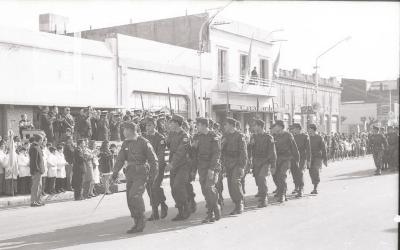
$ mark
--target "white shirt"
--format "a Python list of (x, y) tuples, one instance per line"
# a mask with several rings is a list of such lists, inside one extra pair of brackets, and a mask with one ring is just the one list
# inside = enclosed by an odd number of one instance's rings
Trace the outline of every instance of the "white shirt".
[(66, 173), (65, 166), (67, 163), (65, 159), (64, 154), (62, 152), (56, 151), (55, 156), (56, 154), (57, 162), (57, 171), (56, 178), (66, 178)]
[(26, 177), (31, 176), (30, 171), (30, 166), (29, 157), (27, 154), (21, 153), (17, 155), (17, 161), (18, 167), (19, 177)]
[(48, 156), (47, 161), (47, 177), (56, 177), (57, 173), (57, 158), (55, 154), (50, 153)]
[(4, 169), (5, 169), (8, 163), (8, 157), (3, 150), (0, 150), (0, 174), (3, 174), (4, 173)]

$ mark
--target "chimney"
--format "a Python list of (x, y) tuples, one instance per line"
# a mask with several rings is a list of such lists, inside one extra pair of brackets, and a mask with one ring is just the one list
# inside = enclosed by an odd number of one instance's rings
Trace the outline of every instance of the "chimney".
[(66, 34), (69, 21), (69, 18), (54, 14), (48, 13), (47, 14), (43, 14), (39, 15), (39, 29), (41, 32), (45, 32), (57, 34)]

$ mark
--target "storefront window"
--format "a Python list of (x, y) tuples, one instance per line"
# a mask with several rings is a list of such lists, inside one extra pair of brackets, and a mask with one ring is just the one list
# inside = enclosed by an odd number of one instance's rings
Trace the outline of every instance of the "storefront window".
[[(143, 102), (143, 106), (145, 110), (156, 111), (160, 110), (165, 109), (169, 110), (170, 104), (169, 106), (169, 101), (168, 94), (155, 93), (141, 92), (133, 92), (131, 98), (131, 108), (138, 109), (142, 109), (142, 100)], [(175, 114), (179, 114), (185, 117), (188, 117), (188, 102), (186, 97), (181, 95), (170, 95), (171, 103), (171, 107)]]

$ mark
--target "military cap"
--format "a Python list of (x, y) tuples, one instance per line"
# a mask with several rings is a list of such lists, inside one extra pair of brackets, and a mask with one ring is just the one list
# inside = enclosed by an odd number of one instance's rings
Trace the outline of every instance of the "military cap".
[(152, 117), (147, 117), (149, 118), (146, 118), (145, 122), (147, 123), (145, 124), (150, 124), (155, 126), (156, 124), (156, 120), (158, 120)]
[(123, 126), (124, 129), (133, 130), (133, 131), (137, 131), (137, 124), (136, 124), (132, 122), (125, 122)]
[(263, 120), (259, 119), (255, 119), (254, 121), (255, 125), (262, 127), (264, 127), (265, 123)]
[(315, 131), (317, 130), (317, 126), (314, 124), (309, 124), (308, 127), (309, 128)]
[(296, 128), (301, 130), (302, 128), (301, 124), (297, 123), (293, 123), (292, 128)]
[(208, 119), (203, 117), (198, 117), (200, 118), (196, 118), (196, 123), (204, 125), (208, 127), (209, 125), (209, 121)]
[(233, 126), (235, 126), (237, 121), (235, 119), (231, 118), (227, 118), (225, 122)]
[(174, 114), (171, 119), (171, 121), (173, 121), (177, 123), (181, 126), (184, 120), (184, 118), (182, 116)]
[(284, 122), (281, 120), (276, 120), (275, 123), (270, 127), (273, 128), (276, 126), (279, 126), (284, 129), (285, 127)]

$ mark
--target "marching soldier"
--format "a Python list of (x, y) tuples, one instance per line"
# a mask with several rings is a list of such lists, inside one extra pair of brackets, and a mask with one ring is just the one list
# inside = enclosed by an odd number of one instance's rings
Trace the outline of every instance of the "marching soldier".
[(171, 220), (178, 221), (187, 219), (190, 215), (190, 211), (188, 201), (187, 185), (189, 181), (189, 176), (190, 172), (189, 165), (189, 160), (188, 153), (189, 155), (190, 144), (189, 137), (186, 132), (182, 129), (183, 117), (179, 115), (173, 115), (169, 122), (169, 135), (167, 139), (167, 144), (170, 150), (169, 162), (166, 168), (170, 170), (170, 182), (172, 195), (175, 201), (176, 205), (178, 209), (178, 213), (176, 217)]
[[(223, 182), (224, 174), (226, 173), (225, 168), (221, 163), (221, 170), (219, 171), (217, 181), (216, 186), (218, 197), (218, 204), (220, 205), (221, 209), (224, 204), (223, 194)], [(219, 125), (218, 123), (214, 123), (213, 128), (213, 132), (215, 132), (219, 138), (220, 145), (221, 149), (223, 146), (221, 140), (222, 142), (223, 135), (220, 131), (219, 129)]]
[[(195, 213), (197, 209), (197, 205), (195, 201), (195, 196), (194, 189), (192, 183), (195, 179), (197, 171), (193, 164), (194, 154), (193, 156), (192, 148), (190, 148), (189, 151), (189, 179), (186, 186), (187, 190), (189, 207), (191, 213)], [(193, 137), (190, 133), (190, 128), (188, 122), (184, 121), (183, 120), (182, 126), (183, 130), (188, 134), (190, 145)]]
[(251, 163), (257, 187), (258, 187), (258, 192), (256, 196), (259, 197), (259, 203), (258, 208), (267, 207), (267, 193), (266, 176), (268, 176), (271, 168), (275, 169), (276, 165), (276, 153), (274, 141), (273, 137), (269, 134), (265, 132), (264, 127), (265, 124), (263, 120), (258, 119), (254, 121), (254, 133), (251, 137), (250, 142), (250, 149), (249, 160)]
[[(151, 145), (148, 140), (138, 134), (138, 126), (128, 121), (124, 126), (124, 135), (126, 139), (123, 143), (119, 152), (114, 168), (112, 179), (116, 180), (119, 172), (125, 163), (127, 161), (126, 182), (126, 188), (127, 201), (131, 216), (134, 220), (135, 224), (131, 229), (127, 231), (128, 234), (142, 232), (145, 227), (145, 216), (144, 218), (145, 207), (143, 199), (143, 192), (144, 194), (146, 184), (149, 178), (156, 181), (158, 169), (158, 164), (157, 157)], [(155, 187), (153, 182), (153, 187)]]
[(294, 123), (292, 127), (292, 133), (298, 149), (300, 158), (298, 164), (293, 159), (291, 162), (291, 171), (293, 179), (295, 185), (295, 189), (293, 193), (297, 193), (296, 197), (301, 197), (303, 192), (304, 182), (303, 174), (307, 163), (308, 169), (309, 167), (311, 159), (310, 140), (307, 134), (301, 132), (302, 126), (298, 123)]
[(220, 171), (220, 156), (221, 152), (220, 147), (219, 138), (217, 134), (209, 129), (209, 121), (205, 118), (197, 118), (196, 121), (198, 133), (193, 138), (194, 167), (199, 171), (199, 180), (201, 187), (201, 189), (206, 201), (207, 212), (207, 216), (202, 223), (213, 222), (220, 219), (221, 215), (221, 211), (217, 202), (218, 198), (216, 187), (217, 178)]
[(290, 168), (292, 158), (295, 162), (299, 162), (299, 154), (293, 135), (288, 132), (284, 131), (285, 126), (282, 120), (276, 120), (275, 124), (272, 125), (271, 130), (274, 138), (277, 156), (276, 167), (275, 169), (271, 168), (273, 175), (274, 181), (277, 186), (277, 190), (276, 197), (278, 197), (278, 202), (282, 202), (286, 201), (286, 197), (287, 185), (286, 180), (287, 176), (287, 172)]
[(152, 118), (146, 118), (146, 131), (143, 135), (151, 144), (157, 156), (158, 160), (158, 166), (159, 166), (157, 178), (154, 181), (154, 186), (152, 186), (153, 180), (149, 179), (146, 188), (149, 195), (152, 208), (152, 214), (148, 221), (157, 220), (160, 218), (158, 208), (161, 204), (161, 219), (164, 219), (167, 215), (168, 211), (168, 207), (165, 202), (166, 200), (165, 194), (163, 189), (161, 186), (164, 178), (165, 166), (166, 166), (165, 159), (165, 152), (166, 144), (164, 136), (157, 132), (156, 127), (156, 120)]
[(385, 148), (386, 149), (387, 145), (387, 141), (383, 134), (379, 133), (379, 127), (377, 126), (373, 126), (372, 133), (369, 138), (369, 147), (373, 155), (374, 162), (376, 167), (375, 175), (381, 175), (382, 167), (382, 159)]
[(326, 167), (327, 165), (327, 154), (326, 147), (325, 143), (323, 139), (320, 135), (316, 133), (317, 128), (315, 124), (309, 124), (308, 127), (308, 133), (310, 138), (311, 156), (311, 161), (309, 166), (308, 166), (311, 179), (314, 186), (314, 188), (311, 194), (316, 194), (318, 193), (317, 188), (320, 181), (320, 171), (322, 167), (322, 162)]
[(241, 180), (244, 175), (244, 169), (247, 163), (247, 151), (245, 139), (244, 135), (235, 129), (236, 120), (231, 118), (227, 118), (224, 128), (225, 132), (222, 143), (223, 147), (222, 150), (222, 154), (223, 164), (226, 169), (226, 173), (229, 193), (233, 202), (234, 202), (235, 206), (234, 210), (229, 214), (233, 215), (242, 213), (244, 209), (243, 198), (243, 192)]

